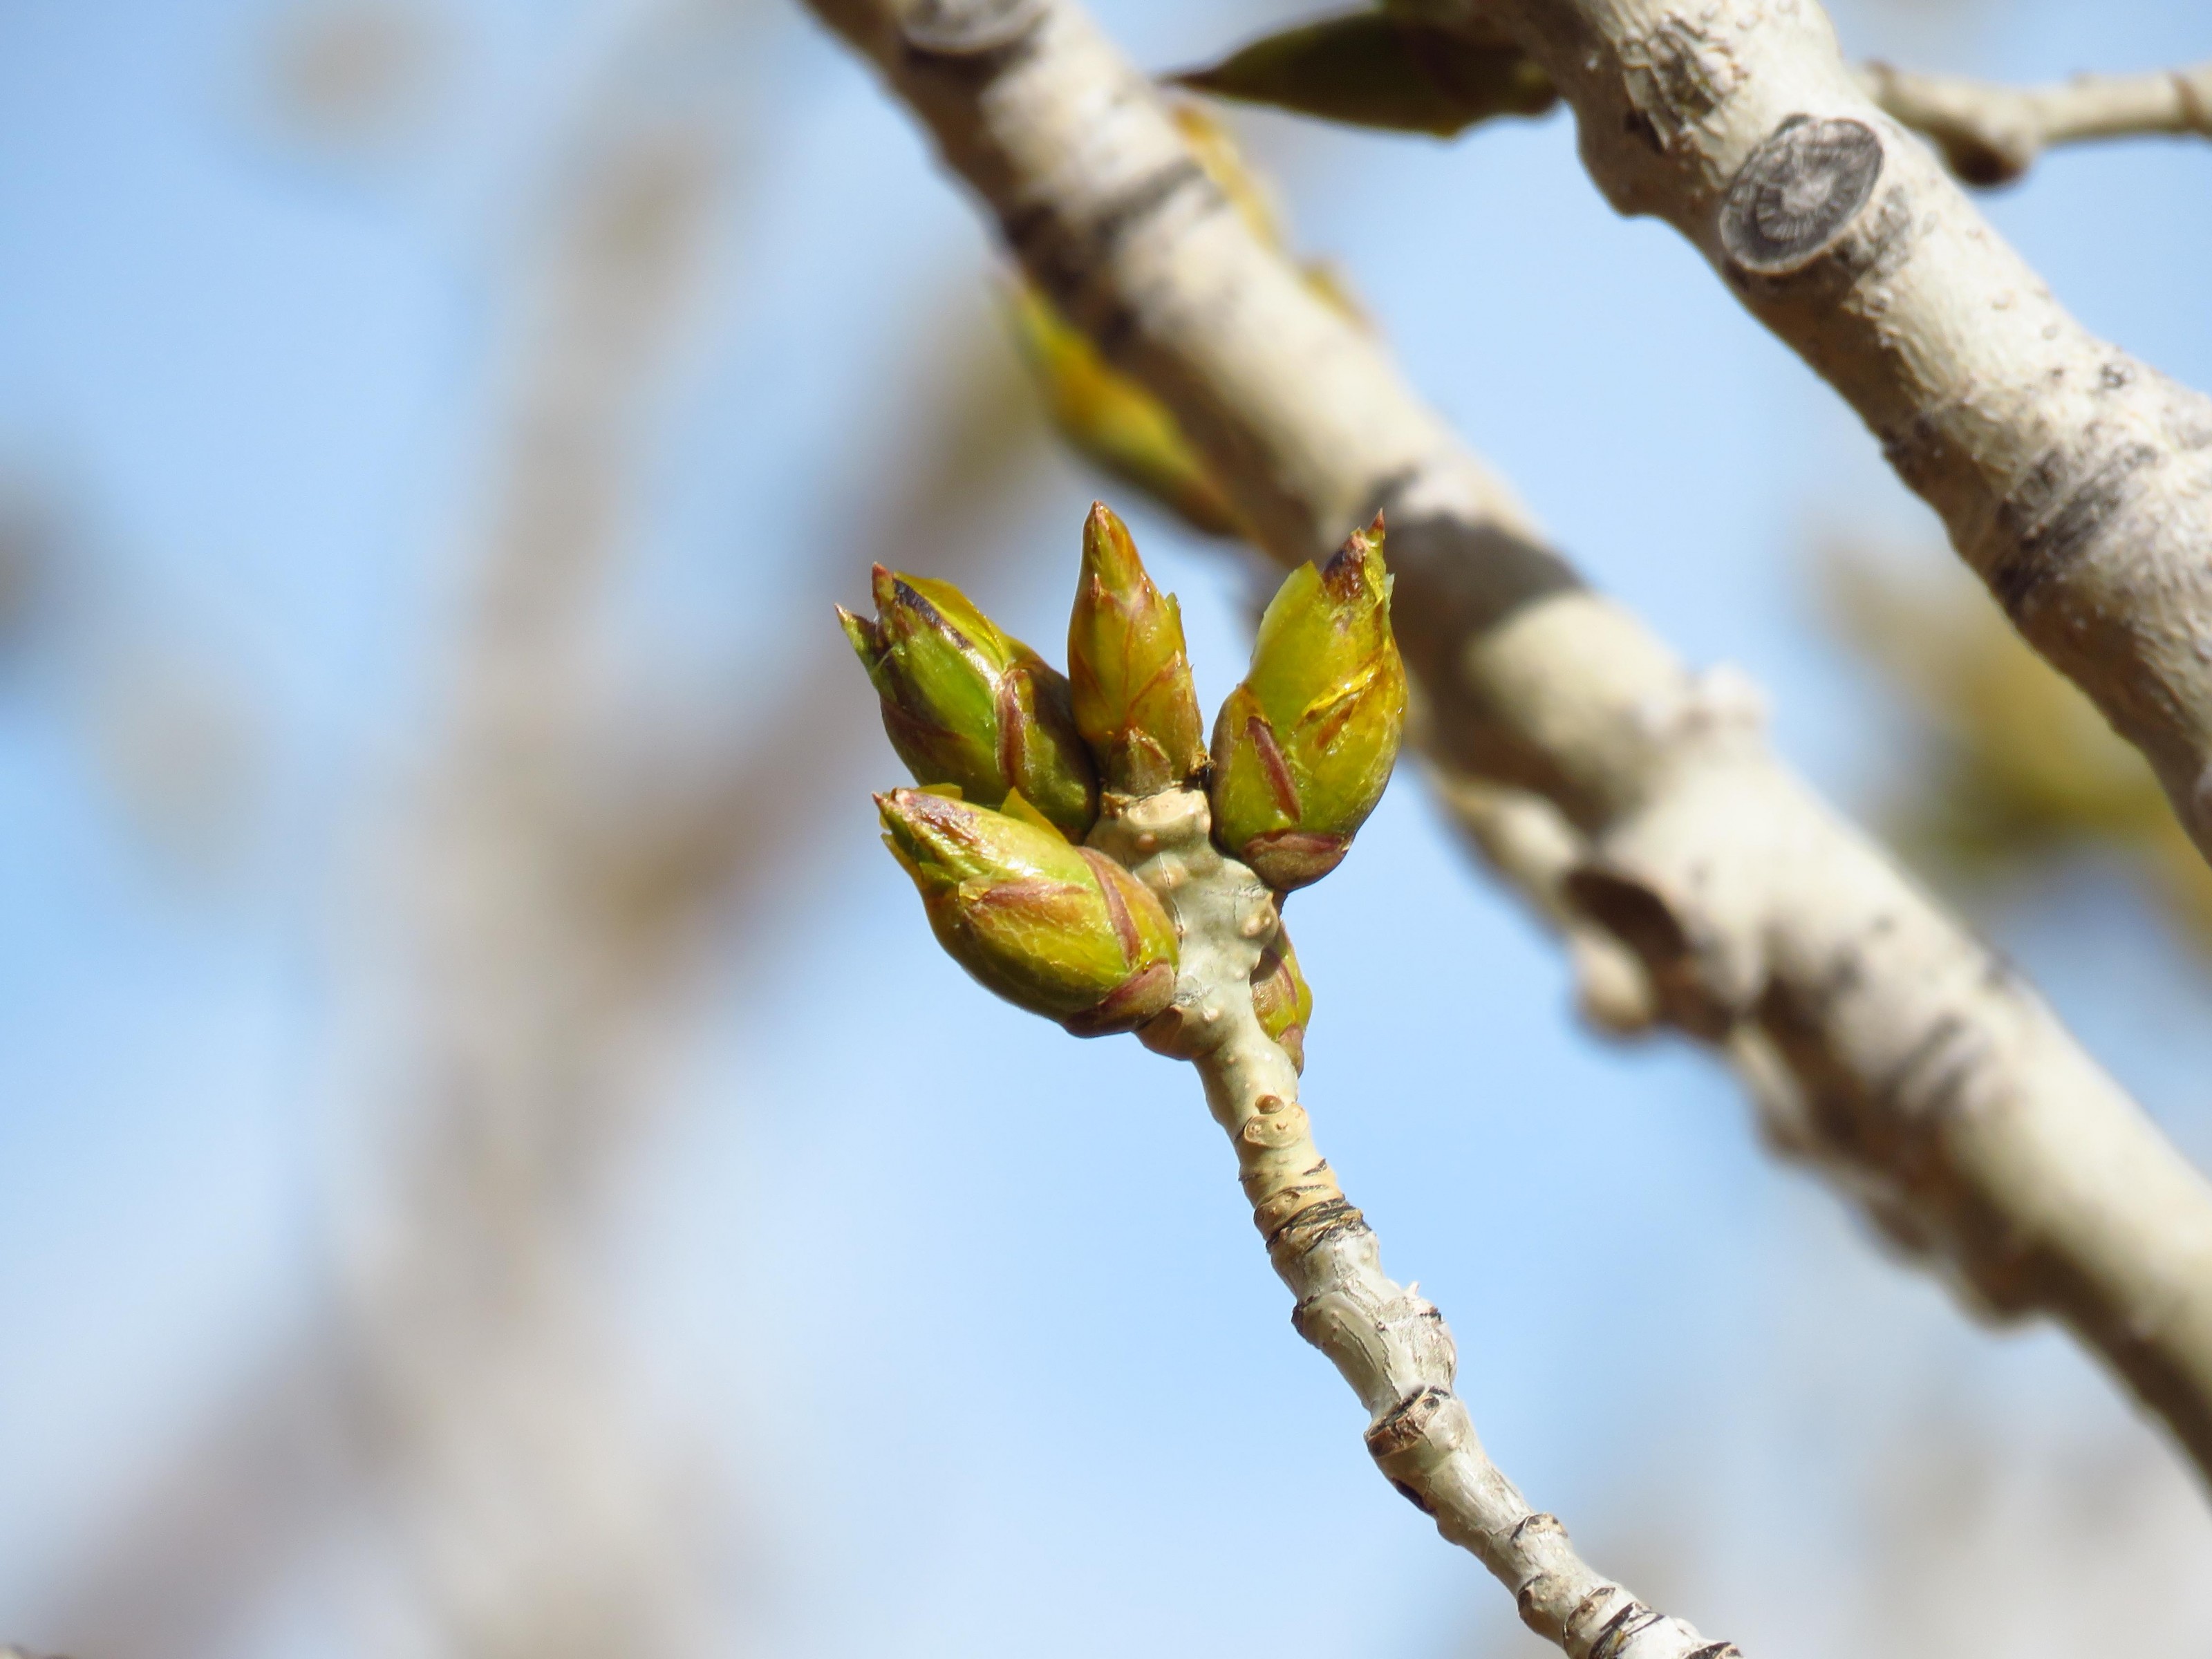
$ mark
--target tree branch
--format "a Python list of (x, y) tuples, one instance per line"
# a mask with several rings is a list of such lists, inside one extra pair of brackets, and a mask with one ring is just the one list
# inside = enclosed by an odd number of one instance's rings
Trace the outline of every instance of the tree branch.
[[(1357, 126), (1450, 137), (1494, 118), (1546, 114), (1558, 101), (1559, 91), (1546, 67), (1498, 29), (1475, 0), (1380, 0), (1265, 34), (1212, 64), (1166, 76), (1171, 83), (1218, 97), (1257, 103)], [(1970, 184), (1990, 186), (2017, 178), (2049, 144), (2084, 139), (2164, 134), (2212, 136), (2212, 65), (2122, 76), (2081, 76), (2061, 86), (2020, 89), (1962, 78), (1913, 74), (1875, 62), (1855, 71), (1868, 96), (1900, 122), (1935, 141), (1952, 170)]]
[(1457, 1354), (1449, 1329), (1433, 1304), (1382, 1273), (1376, 1237), (1314, 1145), (1290, 1056), (1266, 1035), (1255, 1010), (1250, 976), (1279, 923), (1274, 898), (1249, 868), (1214, 850), (1206, 795), (1172, 789), (1101, 819), (1091, 842), (1129, 866), (1169, 907), (1181, 939), (1176, 1003), (1140, 1034), (1147, 1045), (1191, 1060), (1200, 1074), (1210, 1109), (1236, 1148), (1242, 1184), (1276, 1271), (1297, 1297), (1292, 1320), (1298, 1332), (1334, 1362), (1370, 1414), (1364, 1443), (1381, 1471), (1455, 1543), (1474, 1553), (1513, 1594), (1525, 1623), (1576, 1659), (1741, 1659), (1734, 1644), (1709, 1641), (1683, 1621), (1658, 1613), (1581, 1560), (1558, 1518), (1535, 1510), (1486, 1454), (1463, 1402), (1452, 1392)]
[(814, 9), (872, 60), (994, 215), (1034, 281), (1179, 416), (1267, 550), (1286, 563), (1327, 554), (1348, 528), (1387, 507), (1397, 624), (1419, 694), (1416, 731), (1438, 771), (1547, 802), (1559, 836), (1518, 836), (1508, 870), (1547, 914), (1567, 907), (1636, 950), (1664, 1019), (1722, 1046), (1744, 1069), (1774, 1142), (1818, 1161), (1877, 1222), (1996, 1310), (2051, 1312), (2102, 1353), (2212, 1472), (2212, 1191), (2010, 969), (1776, 763), (1761, 737), (1756, 695), (1727, 672), (1695, 676), (1632, 617), (1584, 588), (1505, 488), (1413, 397), (1372, 339), (1322, 302), (1224, 205), (1151, 86), (1067, 0), (931, 0), (902, 24), (896, 0), (809, 0)]
[(1440, 21), (1510, 33), (1541, 63), (1577, 112), (1583, 161), (1617, 210), (1664, 217), (1698, 246), (1749, 310), (1838, 391), (1875, 432), (1896, 471), (1943, 518), (1954, 544), (2035, 648), (2088, 694), (2118, 732), (2145, 753), (2199, 850), (2212, 852), (2212, 404), (2086, 331), (1990, 225), (1933, 155), (1872, 100), (1840, 56), (1831, 23), (1814, 0), (1784, 6), (1725, 0), (1694, 10), (1662, 0), (1425, 0)]
[(2160, 134), (2212, 136), (2212, 62), (2181, 70), (2121, 76), (2081, 75), (2061, 84), (2021, 88), (1959, 77), (1903, 71), (1881, 62), (1868, 62), (1856, 70), (1868, 96), (1893, 118), (1935, 142), (1952, 171), (1970, 185), (1986, 185), (2007, 182), (2023, 174), (2046, 147), (2064, 143)]

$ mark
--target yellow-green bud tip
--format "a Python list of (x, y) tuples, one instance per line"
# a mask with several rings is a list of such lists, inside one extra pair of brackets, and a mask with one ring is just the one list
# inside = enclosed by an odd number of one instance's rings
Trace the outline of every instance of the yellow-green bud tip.
[(849, 611), (841, 605), (835, 607), (841, 627), (862, 664), (873, 678), (877, 659), (881, 651), (881, 642), (878, 632), (873, 622)]
[(1125, 522), (1103, 502), (1094, 501), (1085, 519), (1082, 548), (1084, 579), (1096, 581), (1107, 592), (1127, 602), (1157, 596)]
[(1379, 511), (1367, 528), (1353, 532), (1320, 571), (1322, 588), (1340, 606), (1363, 608), (1387, 607), (1390, 582), (1383, 564), (1384, 518)]

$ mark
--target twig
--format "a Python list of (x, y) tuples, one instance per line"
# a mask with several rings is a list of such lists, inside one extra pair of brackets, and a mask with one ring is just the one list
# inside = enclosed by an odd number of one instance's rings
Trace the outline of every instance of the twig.
[(1210, 1109), (1235, 1146), (1242, 1183), (1275, 1270), (1297, 1297), (1292, 1322), (1302, 1335), (1334, 1363), (1370, 1415), (1364, 1442), (1380, 1470), (1452, 1542), (1473, 1553), (1513, 1595), (1525, 1623), (1577, 1659), (1733, 1659), (1739, 1651), (1650, 1607), (1583, 1562), (1557, 1517), (1535, 1510), (1486, 1454), (1464, 1404), (1453, 1391), (1457, 1353), (1442, 1315), (1412, 1286), (1397, 1285), (1382, 1271), (1376, 1238), (1315, 1146), (1289, 1055), (1266, 1035), (1255, 1012), (1249, 976), (1279, 921), (1273, 897), (1249, 869), (1213, 849), (1205, 794), (1176, 789), (1137, 801), (1094, 830), (1091, 842), (1129, 866), (1171, 910), (1182, 944), (1175, 1005), (1141, 1034), (1148, 1045), (1191, 1060), (1200, 1075)]
[(2016, 88), (1964, 78), (1901, 70), (1878, 60), (1860, 65), (1856, 76), (1869, 97), (1896, 119), (1935, 141), (1952, 170), (1969, 184), (1988, 185), (2015, 179), (2051, 144), (2162, 134), (2212, 136), (2212, 62), (2181, 70), (2120, 76), (2081, 75), (2057, 85)]
[(1034, 280), (1170, 406), (1210, 459), (1266, 548), (1286, 564), (1327, 553), (1350, 527), (1387, 507), (1399, 635), (1421, 696), (1417, 728), (1434, 768), (1545, 799), (1581, 846), (1516, 860), (1540, 908), (1568, 904), (1636, 949), (1665, 1020), (1721, 1045), (1744, 1066), (1775, 1142), (1818, 1162), (1881, 1226), (1996, 1310), (2053, 1313), (2106, 1357), (2212, 1471), (2212, 1190), (2015, 975), (1773, 759), (1760, 734), (1757, 694), (1728, 672), (1694, 676), (1633, 617), (1583, 588), (1509, 492), (1413, 395), (1373, 340), (1322, 303), (1222, 204), (1151, 86), (1066, 0), (975, 9), (934, 4), (907, 31), (892, 0), (811, 0), (927, 122), (947, 161), (981, 197)]

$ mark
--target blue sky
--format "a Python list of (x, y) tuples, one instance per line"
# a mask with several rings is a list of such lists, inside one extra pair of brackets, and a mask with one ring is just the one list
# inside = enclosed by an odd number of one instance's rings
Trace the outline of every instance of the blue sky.
[[(484, 0), (442, 9), (441, 72), (419, 122), (371, 153), (316, 153), (276, 130), (258, 91), (273, 7), (240, 0), (6, 4), (0, 15), (0, 465), (58, 504), (64, 550), (0, 673), (0, 1166), (12, 1237), (0, 1278), (0, 1624), (37, 1636), (51, 1591), (246, 1362), (322, 1306), (340, 1249), (330, 1217), (358, 1178), (364, 889), (433, 748), (534, 222), (596, 64), (643, 5)], [(706, 1454), (741, 1572), (725, 1646), (799, 1656), (1254, 1652), (1354, 1644), (1380, 1656), (1510, 1651), (1510, 1607), (1371, 1474), (1339, 1380), (1296, 1339), (1189, 1079), (1124, 1040), (1082, 1045), (987, 998), (936, 953), (860, 793), (896, 779), (882, 750), (731, 924), (671, 1044), (665, 1103), (611, 1224), (611, 1303), (647, 1420)], [(1306, 1084), (1321, 1139), (1401, 1278), (1418, 1278), (1459, 1332), (1464, 1389), (1501, 1464), (1630, 1573), (1642, 1565), (1705, 1626), (1808, 1654), (1843, 1650), (1871, 1587), (1868, 1474), (1929, 1413), (1961, 1413), (2021, 1459), (2142, 1443), (2100, 1376), (2050, 1332), (1992, 1338), (1872, 1249), (1823, 1189), (1761, 1154), (1728, 1079), (1680, 1043), (1607, 1046), (1574, 1025), (1559, 953), (1454, 848), (1409, 769), (1340, 874), (1297, 901), (1292, 921), (1319, 1001)], [(1671, 231), (1615, 218), (1581, 175), (1564, 115), (1439, 145), (1238, 115), (1308, 251), (1338, 259), (1419, 387), (1503, 468), (1582, 566), (1696, 660), (1737, 662), (1770, 689), (1778, 745), (1849, 805), (1871, 801), (1902, 738), (1881, 690), (1820, 623), (1810, 553), (1844, 533), (1948, 555), (1847, 411), (1747, 319)], [(616, 677), (746, 703), (864, 584), (854, 502), (911, 449), (949, 338), (988, 329), (983, 234), (897, 111), (798, 16), (764, 7), (726, 75), (726, 178), (696, 324), (643, 428), (635, 557), (609, 598)], [(1988, 210), (2087, 323), (2185, 381), (2212, 386), (2212, 147), (2139, 143), (2054, 155)], [(2206, 971), (2114, 871), (2085, 863), (1980, 917), (2186, 1148), (2212, 1156)], [(1843, 10), (1852, 52), (2020, 79), (2203, 58), (2212, 34), (2189, 1)], [(105, 750), (117, 677), (150, 659), (240, 715), (252, 780), (228, 857), (202, 871), (151, 842)], [(1024, 555), (996, 562), (975, 597), (1024, 638), (1059, 638), (1091, 477), (1059, 459), (989, 525)], [(1222, 556), (1139, 508), (1130, 514), (1156, 573), (1181, 592), (1209, 703), (1242, 669), (1243, 578)], [(1146, 65), (1198, 60), (1270, 14), (1131, 1), (1097, 9)], [(264, 1620), (264, 1650), (334, 1656), (366, 1645), (335, 1610)], [(1095, 1204), (1089, 1169), (1110, 1170), (1129, 1201)]]

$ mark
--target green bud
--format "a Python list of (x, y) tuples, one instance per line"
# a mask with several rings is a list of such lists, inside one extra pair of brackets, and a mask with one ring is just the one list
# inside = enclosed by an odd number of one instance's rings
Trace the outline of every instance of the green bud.
[(1160, 593), (1146, 573), (1124, 522), (1103, 503), (1094, 503), (1085, 526), (1081, 574), (1069, 631), (1068, 658), (1075, 724), (1096, 757), (1106, 787), (1139, 797), (1182, 785), (1207, 763), (1202, 720), (1188, 665), (1177, 602)]
[(1024, 1008), (1055, 1019), (1078, 1036), (1093, 1036), (1132, 1030), (1165, 1009), (1174, 995), (1177, 951), (1175, 928), (1158, 899), (1127, 870), (1101, 853), (1071, 844), (1051, 831), (996, 811), (921, 791), (900, 788), (875, 797), (890, 848), (915, 882), (935, 934), (947, 952), (985, 987)]
[(1005, 635), (950, 583), (894, 574), (878, 565), (872, 574), (878, 617), (872, 621), (838, 607), (839, 620), (879, 695), (885, 732), (919, 784), (954, 784), (970, 802), (997, 808), (1013, 789), (1073, 842), (1086, 835), (1097, 813), (1093, 765), (1074, 726), (1068, 683), (1027, 646)]
[(1338, 864), (1387, 785), (1402, 735), (1407, 680), (1389, 622), (1389, 580), (1382, 556), (1382, 526), (1380, 515), (1367, 531), (1354, 533), (1322, 570), (1303, 565), (1285, 580), (1261, 619), (1249, 676), (1225, 700), (1215, 724), (1211, 790), (1216, 842), (1279, 892), (1318, 881)]
[(1303, 1072), (1304, 1032), (1312, 1015), (1313, 996), (1301, 972), (1287, 933), (1279, 928), (1275, 940), (1264, 950), (1250, 977), (1255, 1012), (1267, 1034), (1285, 1049), (1297, 1071)]

